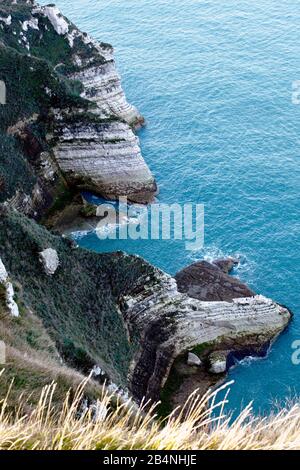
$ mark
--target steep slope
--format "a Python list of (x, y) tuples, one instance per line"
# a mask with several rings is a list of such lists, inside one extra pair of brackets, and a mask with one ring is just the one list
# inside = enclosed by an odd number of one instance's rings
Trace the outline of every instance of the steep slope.
[(7, 92), (6, 105), (0, 105), (1, 158), (0, 165), (0, 197), (2, 201), (12, 197), (12, 206), (36, 218), (57, 199), (68, 199), (74, 189), (91, 189), (108, 198), (114, 198), (123, 195), (134, 201), (147, 202), (152, 200), (157, 189), (154, 179), (141, 154), (137, 138), (132, 129), (144, 120), (135, 108), (127, 103), (113, 59), (113, 48), (109, 45), (96, 42), (80, 31), (53, 6), (41, 7), (30, 1), (18, 0), (18, 2), (4, 1), (0, 3), (0, 79), (6, 84)]
[[(70, 240), (52, 235), (47, 230), (17, 213), (2, 207), (0, 221), (0, 256), (13, 282), (22, 286), (24, 306), (41, 319), (61, 355), (68, 364), (87, 374), (95, 364), (105, 371), (105, 376), (124, 388), (129, 388), (135, 399), (140, 400), (145, 396), (156, 400), (167, 379), (174, 361), (181, 356), (185, 362), (188, 351), (195, 351), (203, 361), (203, 368), (213, 352), (226, 350), (227, 355), (233, 351), (260, 351), (285, 328), (291, 318), (288, 310), (261, 296), (236, 300), (232, 302), (201, 302), (178, 292), (175, 280), (138, 257), (122, 254), (97, 254), (77, 248)], [(50, 248), (58, 253), (59, 265), (52, 276), (46, 273), (41, 262), (40, 253)]]

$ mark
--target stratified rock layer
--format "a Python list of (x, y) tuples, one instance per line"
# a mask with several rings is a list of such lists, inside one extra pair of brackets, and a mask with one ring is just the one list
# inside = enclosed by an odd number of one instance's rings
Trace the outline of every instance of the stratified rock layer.
[(70, 183), (96, 192), (109, 199), (114, 199), (120, 196), (127, 196), (129, 200), (137, 202), (150, 202), (157, 190), (156, 184), (150, 171), (142, 157), (137, 138), (127, 124), (119, 120), (96, 120), (92, 123), (89, 117), (77, 115), (77, 121), (69, 122), (63, 119), (59, 120), (54, 129), (54, 135), (56, 142), (54, 149), (55, 158)]
[[(125, 195), (130, 201), (146, 203), (151, 202), (157, 192), (155, 180), (141, 154), (138, 138), (134, 135), (134, 129), (143, 124), (144, 120), (136, 108), (127, 102), (115, 65), (112, 46), (96, 41), (81, 31), (53, 5), (42, 6), (21, 0), (13, 3), (0, 1), (0, 18), (4, 18), (0, 26), (0, 61), (6, 65), (1, 72), (1, 79), (6, 83), (22, 83), (22, 87), (16, 86), (10, 91), (4, 113), (2, 108), (0, 132), (8, 137), (5, 152), (15, 153), (24, 167), (23, 174), (17, 172), (15, 177), (9, 178), (7, 165), (0, 163), (0, 199), (2, 186), (11, 198), (11, 206), (37, 218), (46, 209), (62, 197), (63, 190), (72, 192), (74, 188), (94, 191), (112, 200)], [(22, 103), (24, 109), (19, 110), (14, 103)], [(17, 138), (22, 146), (21, 152), (17, 145)], [(27, 115), (30, 111), (34, 112), (35, 118)], [(49, 167), (53, 176), (49, 180)], [(63, 187), (66, 179), (69, 188)], [(50, 142), (49, 137), (54, 135), (55, 139)], [(18, 147), (19, 154), (11, 145)]]
[(203, 348), (203, 355), (219, 350), (237, 351), (248, 350), (255, 351), (260, 350), (280, 333), (286, 326), (290, 319), (290, 312), (273, 301), (262, 296), (235, 299), (231, 302), (205, 302), (196, 300), (178, 292), (175, 280), (165, 275), (158, 273), (156, 282), (142, 291), (132, 293), (131, 297), (124, 298), (122, 312), (129, 331), (134, 335), (138, 331), (141, 338), (140, 350), (133, 363), (130, 378), (130, 386), (134, 396), (141, 399), (145, 396), (155, 400), (159, 398), (159, 393), (166, 381), (175, 358), (199, 346)]

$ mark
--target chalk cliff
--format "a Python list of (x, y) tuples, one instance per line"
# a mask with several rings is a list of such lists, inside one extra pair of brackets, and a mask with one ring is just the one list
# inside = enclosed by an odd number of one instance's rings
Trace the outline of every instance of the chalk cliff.
[(231, 302), (219, 301), (198, 301), (178, 292), (176, 280), (156, 270), (154, 281), (150, 282), (141, 290), (133, 288), (122, 300), (122, 310), (124, 321), (134, 336), (138, 330), (141, 340), (141, 345), (131, 367), (130, 386), (134, 396), (141, 399), (144, 395), (157, 400), (159, 393), (165, 384), (175, 359), (182, 355), (186, 357), (189, 351), (201, 351), (200, 357), (205, 367), (209, 354), (216, 351), (227, 351), (228, 356), (231, 352), (250, 354), (262, 353), (268, 345), (287, 325), (290, 319), (290, 313), (287, 309), (260, 295), (245, 298), (235, 299)]
[[(127, 102), (115, 65), (112, 46), (98, 42), (82, 32), (53, 5), (41, 6), (32, 1), (19, 0), (15, 2), (6, 1), (0, 2), (0, 79), (7, 84), (7, 104), (1, 107), (1, 132), (10, 136), (10, 146), (18, 147), (20, 141), (22, 146), (20, 159), (30, 177), (23, 183), (21, 174), (9, 182), (5, 168), (0, 168), (0, 180), (12, 199), (12, 206), (22, 210), (31, 216), (50, 206), (56, 199), (58, 186), (61, 194), (62, 184), (67, 183), (65, 190), (84, 189), (92, 190), (108, 198), (126, 196), (133, 201), (146, 203), (152, 200), (157, 191), (155, 180), (141, 154), (138, 138), (133, 131), (145, 121), (136, 108)], [(54, 178), (51, 183), (44, 182), (49, 164), (53, 169)], [(34, 156), (30, 153), (31, 147), (25, 144), (34, 139), (37, 143)], [(28, 179), (36, 180), (28, 188)], [(22, 88), (18, 83), (23, 79)]]
[[(158, 399), (176, 365), (195, 376), (209, 375), (208, 386), (213, 382), (212, 376), (224, 373), (231, 363), (232, 356), (265, 352), (269, 344), (287, 325), (291, 317), (287, 309), (264, 297), (255, 295), (250, 289), (228, 276), (225, 262), (214, 266), (203, 263), (195, 264), (172, 278), (140, 258), (122, 253), (98, 254), (79, 249), (71, 240), (55, 236), (26, 216), (37, 219), (69, 202), (82, 189), (93, 190), (110, 199), (125, 195), (133, 201), (150, 202), (157, 191), (155, 180), (141, 155), (138, 139), (132, 129), (143, 124), (143, 119), (136, 109), (126, 101), (115, 66), (112, 47), (95, 41), (79, 30), (52, 5), (41, 7), (31, 1), (20, 0), (12, 1), (5, 0), (0, 3), (0, 77), (7, 85), (7, 103), (0, 106), (0, 202), (6, 203), (0, 206), (0, 284), (2, 288), (2, 310), (10, 307), (11, 316), (6, 335), (9, 346), (11, 376), (22, 374), (22, 382), (31, 387), (32, 368), (44, 377), (48, 362), (41, 363), (36, 355), (42, 352), (56, 361), (52, 371), (55, 375), (61, 362), (86, 375), (95, 370), (99, 380), (107, 379), (129, 391), (138, 402), (144, 397)], [(20, 351), (19, 335), (24, 343), (22, 347), (32, 355), (28, 358)], [(49, 338), (44, 348), (45, 329)]]
[(62, 115), (60, 119), (56, 121), (53, 127), (53, 150), (56, 161), (71, 185), (96, 192), (109, 199), (114, 199), (120, 196), (127, 196), (129, 200), (144, 203), (150, 202), (156, 192), (156, 185), (150, 171), (141, 155), (138, 139), (125, 122), (103, 118), (96, 118), (84, 113), (79, 113), (70, 117)]
[[(230, 364), (230, 358), (233, 353), (264, 353), (269, 344), (287, 325), (291, 317), (287, 309), (262, 296), (235, 299), (231, 302), (199, 301), (179, 292), (174, 279), (137, 256), (130, 256), (123, 253), (99, 254), (80, 249), (69, 240), (52, 234), (43, 227), (16, 212), (0, 206), (0, 256), (9, 271), (11, 284), (22, 286), (22, 312), (32, 312), (42, 320), (64, 361), (82, 372), (87, 373), (96, 366), (101, 369), (103, 377), (129, 390), (137, 402), (145, 396), (156, 401), (167, 381), (174, 363), (179, 359), (184, 362), (186, 370), (191, 370), (197, 373), (211, 369), (211, 354), (216, 353), (222, 356), (226, 369)], [(51, 276), (41, 259), (41, 253), (51, 254)], [(200, 365), (195, 367), (187, 364), (189, 351), (198, 356)], [(217, 357), (213, 361), (217, 367), (220, 362)], [(15, 250), (9, 250), (12, 243)], [(29, 314), (23, 313), (25, 319)]]

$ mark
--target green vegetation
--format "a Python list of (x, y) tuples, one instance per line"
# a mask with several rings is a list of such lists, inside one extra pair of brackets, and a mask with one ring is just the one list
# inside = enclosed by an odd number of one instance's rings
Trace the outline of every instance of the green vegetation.
[(173, 408), (172, 401), (172, 397), (179, 389), (184, 380), (184, 376), (178, 373), (177, 370), (176, 365), (182, 361), (182, 357), (179, 357), (175, 360), (166, 383), (160, 394), (160, 403), (157, 409), (158, 415), (162, 418), (166, 418), (172, 412)]
[[(135, 337), (128, 341), (127, 332), (118, 309), (118, 303), (121, 296), (135, 286), (141, 286), (144, 276), (152, 276), (154, 269), (142, 260), (120, 254), (98, 254), (75, 248), (69, 240), (54, 236), (44, 228), (15, 212), (6, 211), (3, 207), (0, 219), (0, 255), (14, 282), (23, 287), (22, 300), (28, 310), (34, 313), (42, 322), (60, 354), (71, 365), (76, 365), (83, 371), (92, 364), (99, 364), (116, 383), (126, 386), (129, 365), (137, 348), (139, 338)], [(60, 260), (60, 266), (53, 277), (46, 275), (39, 261), (38, 253), (48, 247), (56, 249)], [(32, 348), (38, 340), (37, 333), (30, 330), (26, 335), (26, 341)]]
[(206, 342), (208, 343), (203, 343), (196, 346), (190, 351), (195, 354), (199, 357), (201, 358), (202, 357), (204, 353), (208, 353), (212, 350), (214, 349), (214, 342)]

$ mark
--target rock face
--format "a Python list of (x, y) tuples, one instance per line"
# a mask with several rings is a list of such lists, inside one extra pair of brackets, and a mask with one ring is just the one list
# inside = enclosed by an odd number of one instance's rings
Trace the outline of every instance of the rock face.
[[(4, 162), (0, 162), (0, 202), (10, 199), (10, 205), (28, 215), (38, 218), (59, 199), (64, 198), (63, 191), (73, 194), (74, 190), (92, 190), (111, 200), (124, 195), (131, 201), (145, 203), (151, 202), (157, 192), (155, 180), (142, 156), (138, 140), (133, 130), (144, 124), (144, 120), (136, 108), (127, 102), (115, 65), (112, 46), (94, 40), (64, 17), (55, 5), (40, 6), (32, 1), (20, 0), (14, 3), (0, 2), (0, 61), (9, 64), (0, 75), (4, 83), (11, 83), (20, 80), (14, 74), (18, 67), (23, 70), (22, 89), (15, 87), (8, 98), (5, 110), (1, 109), (0, 135), (10, 136), (3, 151), (10, 154), (13, 162), (16, 154), (19, 160), (15, 167), (24, 166), (23, 170), (10, 177), (9, 171)], [(35, 116), (34, 123), (26, 113), (33, 109)], [(24, 108), (21, 112), (13, 105), (17, 102), (23, 104)], [(2, 186), (9, 195), (5, 200), (1, 193)], [(19, 66), (9, 67), (10, 61)], [(35, 87), (36, 81), (42, 85)], [(19, 140), (23, 148), (20, 152)], [(1, 174), (6, 174), (2, 182)]]
[(4, 265), (1, 259), (0, 257), (0, 285), (4, 291), (4, 307), (12, 317), (19, 317), (19, 309), (17, 304), (14, 299), (15, 295), (13, 286), (9, 278), (8, 274)]
[(39, 253), (39, 257), (40, 261), (42, 264), (46, 274), (50, 276), (54, 275), (57, 270), (59, 266), (59, 259), (56, 250), (52, 249), (53, 248), (49, 248)]
[(78, 115), (77, 121), (70, 123), (62, 118), (55, 127), (53, 136), (56, 142), (54, 149), (54, 154), (59, 166), (71, 184), (90, 189), (109, 199), (114, 199), (120, 196), (127, 196), (129, 200), (137, 202), (146, 203), (152, 200), (157, 191), (156, 184), (150, 171), (141, 155), (138, 140), (126, 123), (118, 120), (110, 121), (106, 119), (92, 119), (96, 122), (91, 121), (89, 116)]
[(105, 59), (104, 64), (92, 65), (81, 60), (80, 65), (81, 70), (71, 75), (70, 78), (80, 80), (84, 87), (84, 91), (81, 95), (97, 104), (96, 112), (101, 116), (105, 115), (107, 116), (114, 115), (118, 116), (134, 128), (144, 125), (145, 121), (136, 108), (128, 103), (122, 88), (120, 78), (116, 70), (114, 61), (112, 48), (99, 49), (99, 52)]
[(209, 354), (216, 351), (244, 351), (258, 353), (285, 328), (290, 319), (290, 312), (271, 300), (261, 296), (234, 299), (230, 302), (222, 301), (207, 302), (194, 299), (178, 292), (176, 283), (174, 279), (158, 271), (155, 281), (144, 289), (123, 298), (121, 309), (130, 334), (134, 335), (138, 332), (142, 339), (139, 351), (132, 366), (130, 378), (130, 388), (134, 396), (140, 400), (144, 396), (157, 400), (170, 372), (174, 359), (197, 347), (202, 351), (200, 359), (205, 362)]
[[(235, 298), (248, 297), (254, 296), (256, 294), (239, 280), (225, 273), (224, 270), (228, 270), (228, 263), (222, 262), (222, 269), (215, 264), (212, 264), (205, 261), (199, 261), (183, 269), (183, 270), (176, 274), (175, 278), (180, 292), (188, 294), (189, 296), (202, 301), (213, 301), (217, 300), (224, 301), (229, 301)], [(224, 269), (225, 263), (227, 267)]]

